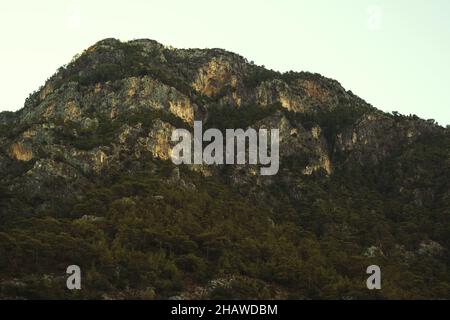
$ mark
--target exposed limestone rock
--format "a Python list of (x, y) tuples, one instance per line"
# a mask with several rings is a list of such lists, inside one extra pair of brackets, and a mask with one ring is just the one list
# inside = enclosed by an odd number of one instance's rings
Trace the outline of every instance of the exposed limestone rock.
[(160, 120), (156, 120), (152, 128), (147, 137), (139, 138), (139, 144), (147, 150), (151, 152), (154, 157), (159, 158), (163, 160), (169, 160), (171, 156), (171, 152), (172, 146), (171, 137), (172, 133), (176, 128), (169, 124)]
[(142, 106), (148, 106), (155, 109), (159, 109), (163, 108), (189, 123), (192, 123), (194, 118), (194, 111), (196, 107), (192, 104), (188, 98), (175, 89), (152, 79), (148, 77), (141, 78), (131, 78), (124, 80), (125, 90), (129, 99), (137, 101), (130, 101)]
[(306, 106), (301, 98), (295, 94), (291, 88), (284, 82), (280, 80), (273, 80), (264, 82), (256, 89), (256, 102), (264, 106), (274, 104), (278, 102), (285, 108), (291, 111), (300, 112), (305, 112), (309, 106)]
[(326, 174), (331, 174), (333, 169), (328, 150), (327, 144), (324, 138), (321, 134), (321, 130), (316, 127), (309, 131), (300, 125), (294, 128), (287, 118), (279, 113), (276, 114), (260, 122), (256, 127), (263, 128), (279, 128), (280, 138), (280, 154), (281, 158), (298, 154), (307, 154), (309, 164), (303, 169), (303, 174), (309, 175), (321, 169), (325, 170)]
[(422, 241), (419, 245), (418, 254), (422, 255), (426, 255), (433, 256), (440, 255), (444, 250), (444, 248), (438, 243), (434, 241), (430, 240), (426, 241)]
[(229, 86), (232, 88), (236, 88), (237, 84), (237, 79), (232, 70), (230, 63), (226, 60), (213, 58), (209, 63), (201, 68), (198, 72), (197, 78), (192, 85), (195, 90), (209, 97), (214, 97), (221, 93), (225, 86)]
[(218, 167), (214, 166), (199, 164), (194, 164), (190, 166), (189, 165), (189, 169), (195, 172), (197, 172), (201, 174), (205, 177), (209, 177), (212, 176), (217, 173), (217, 168)]
[[(94, 179), (113, 170), (138, 170), (148, 156), (169, 161), (172, 144), (170, 139), (179, 119), (189, 126), (196, 119), (204, 119), (209, 106), (217, 104), (237, 108), (250, 105), (261, 107), (280, 105), (284, 109), (251, 124), (252, 129), (278, 128), (280, 132), (280, 150), (281, 164), (291, 161), (296, 170), (295, 175), (312, 175), (320, 171), (331, 176), (336, 166), (374, 165), (389, 157), (400, 145), (413, 143), (422, 136), (441, 131), (435, 124), (415, 119), (398, 119), (375, 110), (366, 113), (356, 121), (346, 124), (330, 134), (329, 128), (313, 116), (323, 112), (351, 106), (368, 106), (365, 102), (344, 89), (338, 82), (311, 73), (297, 73), (286, 76), (249, 64), (243, 57), (221, 50), (179, 49), (167, 48), (155, 41), (143, 39), (128, 42), (134, 54), (131, 62), (120, 40), (106, 39), (97, 43), (51, 78), (40, 91), (29, 99), (19, 116), (0, 115), (0, 125), (15, 125), (14, 138), (0, 137), (0, 168), (4, 174), (11, 163), (37, 160), (38, 167), (31, 169), (32, 177), (40, 174), (39, 168), (47, 168), (51, 174), (70, 181), (72, 174), (61, 174), (64, 170)], [(258, 189), (274, 182), (274, 178), (258, 176), (258, 166), (235, 166), (230, 172), (230, 180), (237, 185)], [(123, 74), (112, 73), (98, 78), (93, 77), (99, 65), (120, 65), (125, 61), (130, 64), (138, 60), (139, 66), (132, 65), (140, 72), (128, 73), (128, 68), (119, 68)], [(414, 197), (412, 204), (423, 206), (433, 198), (433, 192), (422, 188), (413, 188), (408, 191)], [(222, 168), (218, 166), (193, 165), (188, 168), (207, 177), (220, 174)], [(289, 171), (286, 181), (292, 188), (292, 198), (300, 197), (299, 178), (291, 178)], [(292, 113), (308, 117), (291, 118)], [(254, 77), (254, 82), (245, 80)]]
[(311, 130), (312, 137), (315, 139), (319, 139), (321, 134), (321, 128), (318, 126), (314, 126)]
[(52, 83), (47, 83), (43, 88), (40, 93), (39, 96), (41, 100), (44, 100), (49, 94), (53, 93), (54, 88), (53, 87)]
[(119, 142), (125, 148), (126, 148), (134, 143), (139, 135), (141, 135), (143, 131), (141, 122), (135, 126), (133, 127), (132, 127), (127, 124), (123, 125), (118, 136)]
[(169, 101), (169, 108), (170, 112), (182, 119), (186, 121), (187, 123), (192, 124), (194, 120), (194, 108), (196, 107), (191, 106), (190, 100), (186, 98), (184, 101)]
[(63, 146), (59, 145), (52, 145), (50, 146), (45, 146), (42, 148), (44, 152), (53, 158), (61, 160), (84, 173), (89, 175), (93, 174), (95, 175), (99, 175), (103, 169), (107, 168), (109, 161), (109, 148), (101, 147), (103, 148), (95, 148), (89, 151), (83, 150), (79, 150), (75, 148), (67, 148)]
[(43, 159), (37, 161), (34, 166), (31, 170), (27, 172), (27, 174), (33, 176), (37, 176), (39, 171), (40, 172), (45, 172), (48, 174), (54, 174), (55, 176), (68, 177), (75, 177), (76, 175), (73, 171), (69, 170), (65, 170), (67, 169), (63, 164), (47, 159)]
[(439, 127), (430, 125), (424, 121), (408, 120), (402, 121), (398, 121), (387, 115), (380, 113), (366, 114), (355, 126), (347, 129), (337, 135), (337, 142), (334, 151), (347, 153), (349, 162), (377, 164), (390, 155), (394, 150), (398, 150), (399, 145), (406, 144), (411, 144), (424, 134), (436, 133), (444, 130)]
[(11, 146), (9, 152), (10, 156), (17, 160), (22, 161), (30, 161), (33, 157), (33, 152), (31, 147), (29, 144), (21, 142), (17, 142), (12, 145)]
[(298, 136), (299, 130), (296, 128), (292, 128), (294, 129), (291, 129), (290, 135), (293, 136)]
[[(23, 109), (15, 113), (0, 113), (0, 219), (6, 222), (0, 235), (6, 273), (12, 280), (0, 283), (36, 296), (40, 278), (47, 284), (56, 278), (42, 273), (47, 270), (59, 275), (61, 264), (72, 256), (94, 266), (85, 272), (100, 286), (81, 292), (81, 298), (161, 298), (183, 286), (174, 298), (209, 298), (216, 289), (254, 295), (262, 291), (265, 297), (311, 298), (325, 291), (327, 297), (343, 298), (343, 289), (366, 298), (359, 276), (349, 274), (369, 258), (388, 257), (394, 279), (400, 279), (396, 273), (405, 269), (418, 287), (404, 286), (408, 279), (376, 294), (377, 298), (404, 297), (433, 298), (448, 291), (448, 274), (444, 273), (448, 255), (446, 226), (449, 204), (450, 133), (432, 122), (378, 111), (333, 80), (305, 72), (281, 73), (256, 66), (238, 55), (218, 49), (173, 49), (145, 39), (123, 43), (114, 39), (105, 39), (91, 47), (51, 77), (41, 89), (28, 98)], [(192, 129), (193, 119), (202, 119), (205, 127), (229, 128), (280, 129), (280, 164), (278, 175), (260, 176), (261, 165), (205, 165), (174, 166), (170, 161), (172, 132), (178, 127)], [(53, 288), (64, 288), (65, 277), (61, 277), (61, 285), (48, 287), (44, 292), (70, 297), (70, 293)], [(261, 274), (286, 287), (288, 293), (280, 296)], [(426, 283), (422, 279), (430, 280), (438, 288), (421, 296)], [(152, 267), (135, 278), (131, 271), (150, 263)], [(230, 275), (236, 271), (258, 277), (246, 280)], [(22, 274), (26, 282), (23, 286), (14, 279), (16, 273)], [(224, 116), (207, 117), (217, 110), (224, 110)], [(339, 285), (329, 287), (325, 279), (335, 279)], [(62, 248), (69, 248), (70, 256), (57, 254)], [(209, 268), (212, 262), (218, 262), (218, 268)], [(425, 274), (434, 267), (440, 272)], [(191, 283), (200, 279), (207, 285)]]
[(100, 217), (89, 215), (84, 215), (79, 219), (77, 220), (81, 221), (94, 222), (99, 222), (104, 220), (104, 217)]
[(380, 247), (375, 246), (371, 246), (367, 248), (363, 255), (369, 258), (374, 258), (378, 256), (384, 256), (384, 254)]
[(325, 154), (321, 155), (317, 164), (305, 166), (307, 167), (301, 172), (306, 175), (310, 175), (322, 169), (325, 170), (325, 171), (328, 175), (332, 173), (332, 165), (328, 155)]

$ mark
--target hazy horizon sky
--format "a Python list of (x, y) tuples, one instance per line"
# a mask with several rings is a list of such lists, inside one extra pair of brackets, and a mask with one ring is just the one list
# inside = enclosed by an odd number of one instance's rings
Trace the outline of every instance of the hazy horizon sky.
[(415, 114), (426, 119), (433, 118), (443, 125), (450, 124), (450, 90), (448, 77), (450, 73), (450, 0), (340, 0), (284, 0), (214, 1), (210, 0), (174, 1), (130, 0), (125, 2), (76, 0), (34, 1), (15, 0), (0, 2), (0, 32), (2, 44), (0, 52), (0, 85), (2, 89), (0, 111), (20, 109), (28, 95), (39, 88), (59, 67), (69, 62), (73, 56), (101, 39), (113, 37), (124, 41), (141, 38), (153, 39), (163, 44), (181, 48), (221, 48), (235, 52), (260, 65), (283, 72), (291, 70), (316, 72), (339, 81), (342, 85), (381, 110)]

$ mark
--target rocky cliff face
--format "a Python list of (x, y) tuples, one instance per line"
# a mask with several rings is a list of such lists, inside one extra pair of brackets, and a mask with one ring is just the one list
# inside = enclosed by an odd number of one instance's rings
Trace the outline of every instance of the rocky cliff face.
[[(266, 204), (271, 212), (279, 211), (281, 202), (290, 202), (291, 219), (319, 237), (339, 234), (341, 239), (358, 233), (358, 225), (347, 219), (336, 221), (324, 219), (320, 228), (313, 223), (299, 222), (303, 208), (326, 211), (351, 210), (355, 189), (377, 192), (379, 202), (389, 192), (390, 201), (397, 201), (392, 213), (387, 213), (385, 206), (377, 204), (371, 210), (380, 215), (379, 221), (396, 221), (412, 200), (415, 205), (407, 210), (428, 212), (445, 207), (450, 197), (448, 179), (450, 155), (448, 147), (449, 131), (431, 122), (416, 117), (385, 114), (343, 88), (339, 83), (316, 74), (291, 72), (283, 74), (254, 65), (241, 56), (222, 50), (178, 49), (168, 48), (152, 40), (137, 40), (124, 43), (114, 39), (106, 39), (95, 44), (46, 81), (43, 87), (28, 98), (23, 109), (17, 112), (0, 114), (0, 179), (4, 192), (3, 217), (14, 215), (52, 215), (61, 210), (72, 210), (76, 203), (85, 200), (89, 189), (110, 185), (112, 177), (136, 174), (144, 169), (155, 174), (160, 171), (160, 162), (168, 161), (171, 148), (170, 135), (175, 128), (192, 129), (194, 119), (201, 120), (208, 126), (232, 124), (236, 127), (280, 128), (280, 173), (273, 177), (263, 177), (256, 174), (253, 166), (192, 166), (187, 169), (205, 179), (220, 179), (230, 190), (238, 190), (249, 198)], [(416, 231), (418, 239), (409, 251), (419, 250), (421, 241), (446, 241), (448, 231)], [(192, 173), (168, 175), (167, 182), (193, 190), (205, 181), (187, 177)], [(350, 197), (347, 204), (332, 205), (333, 197)], [(338, 196), (333, 190), (340, 182), (348, 185)], [(398, 232), (389, 227), (389, 238), (398, 239)], [(376, 245), (360, 240), (359, 245)], [(449, 244), (436, 242), (442, 249)]]
[[(377, 131), (383, 133), (386, 126), (392, 128), (392, 120), (342, 88), (339, 83), (316, 75), (303, 73), (282, 75), (250, 64), (242, 57), (222, 50), (185, 50), (169, 49), (151, 40), (140, 40), (124, 43), (110, 38), (96, 44), (50, 78), (42, 88), (27, 100), (25, 108), (18, 113), (14, 120), (3, 126), (11, 125), (10, 139), (3, 141), (2, 148), (11, 161), (33, 161), (58, 158), (80, 172), (95, 175), (113, 165), (121, 167), (120, 153), (126, 152), (136, 161), (144, 150), (161, 159), (168, 159), (170, 130), (176, 122), (192, 127), (194, 119), (208, 120), (208, 111), (219, 105), (237, 109), (247, 106), (257, 106), (262, 109), (276, 105), (281, 110), (263, 121), (275, 128), (280, 126), (282, 138), (281, 156), (287, 156), (298, 153), (306, 154), (307, 161), (301, 171), (308, 175), (322, 169), (329, 175), (333, 169), (332, 159), (334, 150), (324, 135), (320, 123), (306, 130), (301, 122), (288, 120), (282, 111), (303, 115), (311, 115), (349, 106), (363, 110), (365, 119), (355, 114), (355, 123), (336, 134), (338, 138), (336, 150), (357, 153), (359, 147), (368, 149), (374, 146), (381, 149), (375, 153), (365, 152), (372, 157), (381, 157), (393, 148), (376, 140)], [(70, 142), (78, 140), (94, 140), (93, 136), (102, 135), (101, 126), (115, 127), (108, 134), (108, 141), (90, 141), (92, 145), (73, 147)], [(408, 140), (413, 140), (422, 133), (418, 125), (406, 133), (397, 134), (411, 134)], [(160, 122), (153, 124), (148, 123), (161, 116)], [(396, 139), (388, 139), (390, 143), (396, 144)], [(434, 130), (425, 126), (424, 130)]]

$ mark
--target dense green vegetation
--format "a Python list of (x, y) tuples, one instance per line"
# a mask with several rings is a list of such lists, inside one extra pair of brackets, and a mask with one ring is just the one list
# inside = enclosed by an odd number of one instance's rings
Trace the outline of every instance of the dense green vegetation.
[[(271, 187), (269, 199), (261, 199), (238, 193), (220, 178), (205, 178), (189, 171), (182, 171), (182, 178), (195, 184), (196, 188), (180, 186), (177, 181), (171, 182), (173, 166), (169, 163), (153, 162), (142, 172), (115, 175), (86, 191), (86, 198), (81, 202), (74, 198), (67, 211), (49, 210), (48, 215), (24, 218), (24, 212), (7, 218), (0, 226), (0, 278), (17, 278), (26, 285), (6, 283), (1, 286), (0, 295), (55, 298), (67, 297), (99, 298), (103, 296), (146, 298), (166, 298), (185, 290), (191, 282), (204, 285), (210, 279), (232, 276), (241, 276), (228, 287), (215, 289), (211, 297), (273, 298), (277, 296), (275, 288), (281, 288), (287, 298), (449, 298), (450, 286), (448, 252), (444, 252), (445, 257), (413, 254), (406, 259), (403, 252), (414, 252), (422, 239), (431, 238), (446, 246), (450, 244), (448, 208), (436, 207), (433, 202), (417, 208), (397, 193), (391, 193), (390, 184), (397, 183), (386, 175), (400, 158), (383, 167), (337, 172), (331, 179), (318, 176), (303, 178), (300, 199), (292, 198), (281, 179)], [(64, 271), (68, 264), (79, 264), (84, 272), (84, 290), (74, 293), (64, 290)], [(416, 158), (426, 155), (423, 161), (442, 161), (439, 145), (417, 144), (403, 163), (416, 163)], [(372, 263), (383, 267), (383, 290), (375, 292), (365, 289), (365, 268)], [(438, 175), (443, 185), (449, 178), (449, 167), (431, 170), (430, 176), (420, 180), (424, 183), (435, 183)], [(367, 248), (374, 245), (382, 249), (383, 254), (371, 258), (363, 255)], [(11, 195), (2, 190), (2, 205), (12, 204)], [(98, 217), (94, 220), (82, 219), (84, 215)]]
[(278, 104), (273, 105), (262, 108), (261, 106), (247, 105), (236, 108), (225, 105), (212, 105), (208, 110), (208, 115), (206, 123), (206, 128), (217, 128), (223, 130), (229, 128), (246, 128), (252, 124), (269, 116), (275, 113), (276, 111), (281, 110), (281, 106)]
[[(150, 76), (160, 81), (177, 89), (187, 95), (192, 96), (192, 88), (182, 78), (175, 66), (168, 64), (162, 64), (160, 58), (160, 53), (157, 49), (153, 52), (149, 53), (149, 57), (144, 55), (141, 46), (117, 42), (112, 49), (98, 48), (91, 52), (85, 52), (81, 55), (72, 63), (60, 70), (61, 78), (56, 81), (56, 88), (69, 81), (73, 81), (85, 86), (132, 77)], [(95, 63), (95, 61), (101, 61), (101, 63)]]
[[(55, 126), (48, 140), (60, 147), (72, 147), (82, 151), (102, 146), (108, 146), (119, 163), (102, 169), (98, 176), (90, 176), (60, 154), (40, 154), (40, 142), (34, 145), (35, 158), (30, 161), (15, 161), (8, 154), (8, 146), (31, 124), (26, 121), (19, 125), (10, 113), (0, 113), (0, 138), (8, 139), (0, 151), (2, 174), (0, 178), (0, 298), (125, 298), (148, 299), (168, 298), (183, 293), (190, 297), (195, 286), (208, 287), (211, 281), (224, 280), (228, 285), (214, 287), (207, 297), (218, 299), (269, 299), (278, 298), (301, 299), (450, 299), (450, 157), (450, 131), (430, 131), (409, 143), (401, 143), (380, 162), (354, 162), (344, 165), (334, 147), (338, 134), (354, 126), (363, 115), (375, 109), (348, 94), (338, 95), (339, 102), (332, 106), (315, 105), (312, 112), (292, 113), (276, 104), (271, 106), (247, 105), (232, 108), (218, 100), (232, 88), (225, 85), (217, 97), (206, 97), (191, 90), (189, 69), (177, 67), (191, 62), (196, 71), (207, 59), (196, 50), (193, 59), (187, 59), (168, 50), (162, 57), (157, 45), (144, 55), (142, 46), (110, 41), (107, 46), (86, 51), (51, 80), (56, 89), (69, 81), (76, 81), (80, 90), (97, 83), (118, 80), (132, 76), (150, 75), (186, 94), (206, 116), (205, 128), (245, 128), (278, 112), (286, 116), (294, 127), (309, 129), (317, 125), (322, 129), (335, 170), (329, 177), (321, 170), (308, 176), (301, 173), (310, 160), (308, 151), (281, 158), (279, 175), (269, 178), (244, 176), (243, 184), (230, 182), (239, 175), (231, 166), (219, 168), (217, 175), (206, 176), (182, 166), (176, 167), (169, 161), (156, 160), (146, 153), (135, 156), (133, 147), (120, 149), (116, 144), (122, 125), (140, 125), (146, 135), (158, 118), (178, 128), (190, 128), (188, 124), (166, 111), (131, 108), (112, 119), (96, 111), (94, 106), (83, 115), (96, 120), (91, 126), (61, 118), (51, 120)], [(330, 91), (337, 90), (332, 81), (316, 74), (288, 72), (283, 74), (252, 65), (243, 76), (244, 87), (255, 87), (264, 81), (278, 78), (289, 84), (301, 79), (318, 81)], [(82, 269), (82, 291), (66, 290), (66, 268), (74, 263)], [(382, 290), (369, 291), (366, 287), (366, 268), (374, 263), (382, 268)], [(54, 163), (67, 165), (60, 171), (58, 167), (46, 178), (46, 171), (28, 174), (39, 159)], [(67, 191), (64, 168), (78, 172), (80, 182), (73, 193)], [(397, 124), (410, 120), (419, 121), (415, 116), (407, 117), (394, 113), (388, 120)], [(40, 97), (37, 91), (26, 101), (26, 108), (37, 107)], [(28, 187), (27, 182), (40, 191), (32, 195)], [(216, 54), (215, 49), (204, 54)]]
[[(112, 170), (97, 180), (83, 192), (83, 199), (76, 196), (60, 199), (47, 195), (47, 209), (39, 215), (33, 214), (33, 207), (44, 202), (23, 194), (10, 192), (6, 185), (0, 184), (0, 297), (55, 298), (167, 298), (187, 291), (188, 296), (193, 284), (207, 286), (210, 280), (233, 278), (229, 285), (215, 288), (210, 294), (210, 298), (256, 298), (260, 299), (283, 298), (365, 298), (369, 299), (450, 298), (450, 232), (448, 184), (450, 180), (450, 164), (448, 157), (450, 138), (448, 133), (424, 136), (411, 145), (400, 146), (394, 155), (376, 166), (356, 164), (350, 167), (338, 168), (329, 178), (319, 172), (309, 177), (299, 174), (309, 159), (301, 154), (281, 159), (281, 175), (274, 177), (274, 183), (256, 193), (231, 185), (225, 169), (219, 177), (204, 177), (181, 166), (181, 182), (174, 174), (175, 167), (171, 163), (147, 158), (141, 162), (147, 165), (140, 171), (125, 172)], [(81, 150), (112, 143), (119, 127), (125, 123), (150, 128), (158, 117), (178, 127), (188, 127), (181, 120), (166, 113), (146, 110), (123, 113), (113, 121), (99, 117), (98, 125), (93, 132), (82, 132), (76, 123), (66, 123), (59, 138)], [(207, 126), (222, 128), (245, 127), (280, 110), (277, 105), (265, 108), (246, 106), (236, 109), (216, 105), (209, 108)], [(368, 110), (342, 107), (328, 113), (298, 114), (282, 111), (292, 123), (299, 123), (308, 128), (316, 124), (324, 128), (328, 140)], [(65, 289), (65, 268), (73, 263), (79, 265), (83, 272), (83, 290), (71, 292)], [(365, 286), (366, 268), (373, 263), (382, 266), (383, 290), (370, 292)], [(14, 177), (22, 175), (33, 166), (33, 162), (13, 162), (9, 174)], [(421, 244), (431, 239), (443, 247), (438, 253), (420, 252)], [(370, 247), (376, 247), (375, 254), (367, 254)], [(289, 182), (297, 178), (295, 187)]]

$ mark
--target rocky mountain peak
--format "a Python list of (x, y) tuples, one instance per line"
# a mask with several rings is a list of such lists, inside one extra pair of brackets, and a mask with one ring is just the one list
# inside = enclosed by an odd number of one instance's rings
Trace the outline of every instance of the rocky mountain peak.
[[(147, 39), (124, 42), (114, 39), (104, 39), (91, 46), (48, 79), (42, 87), (30, 96), (20, 111), (0, 113), (0, 223), (0, 254), (7, 256), (2, 245), (22, 237), (18, 228), (24, 216), (38, 219), (40, 228), (62, 232), (67, 227), (105, 271), (113, 265), (117, 274), (124, 273), (120, 263), (137, 263), (140, 258), (127, 254), (131, 251), (154, 262), (157, 249), (164, 253), (165, 264), (148, 273), (143, 282), (154, 283), (157, 297), (179, 292), (180, 288), (168, 287), (154, 279), (154, 275), (173, 274), (168, 282), (188, 283), (191, 264), (216, 277), (222, 272), (240, 272), (239, 281), (276, 286), (302, 297), (311, 297), (316, 293), (300, 280), (305, 273), (310, 257), (330, 276), (340, 280), (352, 277), (345, 266), (357, 264), (369, 247), (371, 259), (376, 259), (376, 252), (394, 256), (391, 268), (398, 268), (397, 261), (408, 264), (419, 256), (424, 243), (436, 243), (433, 263), (442, 270), (447, 266), (442, 253), (450, 242), (445, 228), (450, 200), (450, 135), (448, 130), (412, 115), (388, 114), (378, 110), (340, 85), (337, 81), (307, 72), (278, 72), (255, 65), (239, 55), (220, 49), (175, 49)], [(177, 168), (169, 161), (171, 132), (176, 128), (192, 129), (194, 120), (201, 120), (206, 128), (278, 128), (280, 132), (280, 172), (272, 177), (259, 176), (254, 166), (196, 166)], [(101, 280), (114, 288), (114, 294), (132, 294), (120, 289), (134, 283), (130, 275)], [(101, 234), (85, 235), (89, 241), (102, 244), (110, 256), (100, 256), (77, 230), (89, 233), (92, 223), (100, 223)], [(42, 253), (46, 266), (42, 271), (22, 270), (38, 275), (58, 272), (51, 268), (58, 265), (48, 253)], [(319, 280), (314, 284), (334, 297), (341, 292), (341, 288), (327, 289)], [(0, 264), (12, 278), (14, 257)], [(448, 286), (448, 272), (434, 278)], [(352, 278), (344, 285), (356, 288), (359, 279)], [(144, 242), (140, 242), (127, 231), (142, 235)], [(252, 265), (247, 271), (242, 269), (243, 260)], [(24, 238), (21, 249), (28, 250), (28, 240)], [(420, 267), (412, 272), (420, 277), (423, 271)], [(394, 288), (386, 294), (398, 298)], [(87, 258), (81, 252), (78, 257), (85, 262)], [(103, 290), (92, 288), (94, 296)], [(58, 242), (50, 242), (53, 251)], [(278, 261), (284, 261), (285, 273)], [(301, 283), (292, 289), (290, 283)], [(343, 252), (341, 257), (330, 252)], [(358, 297), (365, 294), (355, 289)], [(233, 245), (241, 249), (229, 251)], [(235, 232), (231, 225), (239, 225)]]

